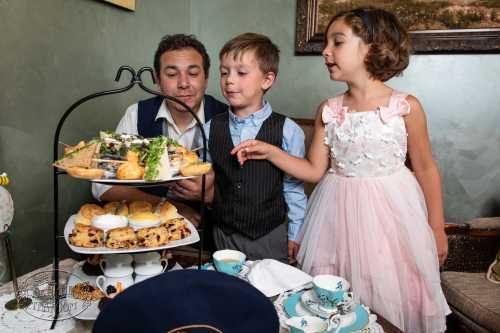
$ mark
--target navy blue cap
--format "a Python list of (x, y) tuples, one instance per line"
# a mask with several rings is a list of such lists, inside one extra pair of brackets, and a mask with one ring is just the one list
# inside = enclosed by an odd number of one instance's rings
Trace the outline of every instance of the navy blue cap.
[(189, 333), (214, 332), (235, 333), (279, 333), (279, 321), (275, 308), (269, 299), (258, 290), (246, 282), (236, 277), (213, 271), (192, 269), (168, 272), (144, 281), (128, 288), (118, 295), (104, 307), (94, 325), (93, 332), (98, 333), (110, 332), (131, 333), (147, 332), (152, 333), (182, 332)]

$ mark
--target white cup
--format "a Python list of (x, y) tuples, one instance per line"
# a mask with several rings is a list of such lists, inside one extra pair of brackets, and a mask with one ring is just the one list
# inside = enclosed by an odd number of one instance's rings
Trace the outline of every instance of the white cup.
[[(118, 293), (129, 287), (134, 284), (134, 280), (131, 274), (123, 276), (117, 277), (113, 277), (101, 275), (96, 278), (96, 284), (99, 289), (108, 297), (114, 297), (113, 294)], [(111, 286), (116, 290), (112, 292), (108, 292)]]

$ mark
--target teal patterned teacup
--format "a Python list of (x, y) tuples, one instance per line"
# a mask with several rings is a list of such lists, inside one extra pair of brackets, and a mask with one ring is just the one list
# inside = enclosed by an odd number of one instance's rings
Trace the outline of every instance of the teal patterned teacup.
[(213, 253), (213, 262), (216, 269), (220, 272), (226, 273), (232, 275), (236, 275), (242, 270), (242, 266), (246, 259), (246, 255), (240, 251), (225, 249), (227, 250), (220, 250)]
[(346, 295), (348, 291), (350, 286), (348, 282), (344, 279), (340, 277), (332, 275), (318, 275), (313, 278), (313, 288), (316, 294), (319, 299), (320, 305), (328, 309), (331, 309), (337, 306), (339, 302), (343, 300)]

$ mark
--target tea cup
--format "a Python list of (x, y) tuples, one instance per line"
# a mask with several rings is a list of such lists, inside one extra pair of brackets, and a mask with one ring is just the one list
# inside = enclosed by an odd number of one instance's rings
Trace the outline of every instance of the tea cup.
[(334, 308), (337, 304), (343, 300), (350, 287), (349, 283), (344, 278), (332, 275), (318, 275), (313, 278), (313, 289), (317, 296), (319, 300), (320, 305), (325, 308), (330, 309)]
[(213, 263), (217, 271), (229, 274), (230, 275), (236, 275), (242, 270), (242, 266), (246, 259), (246, 255), (239, 251), (235, 250), (225, 249), (226, 250), (221, 250), (214, 252), (212, 256), (213, 258)]
[(290, 328), (290, 333), (326, 333), (328, 328), (328, 323), (324, 320), (318, 317), (310, 316), (301, 316), (297, 317), (292, 317), (287, 320), (286, 323)]
[(96, 278), (96, 283), (97, 287), (101, 290), (106, 297), (114, 297), (118, 293), (129, 287), (134, 284), (134, 280), (131, 272), (129, 275), (119, 276), (111, 276), (101, 275)]

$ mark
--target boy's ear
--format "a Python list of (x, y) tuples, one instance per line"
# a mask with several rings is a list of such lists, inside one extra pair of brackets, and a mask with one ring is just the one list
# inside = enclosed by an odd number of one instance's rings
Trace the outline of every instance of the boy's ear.
[(266, 91), (271, 87), (274, 82), (276, 78), (276, 74), (273, 72), (269, 72), (264, 75), (264, 79), (262, 82), (261, 86), (262, 90)]

